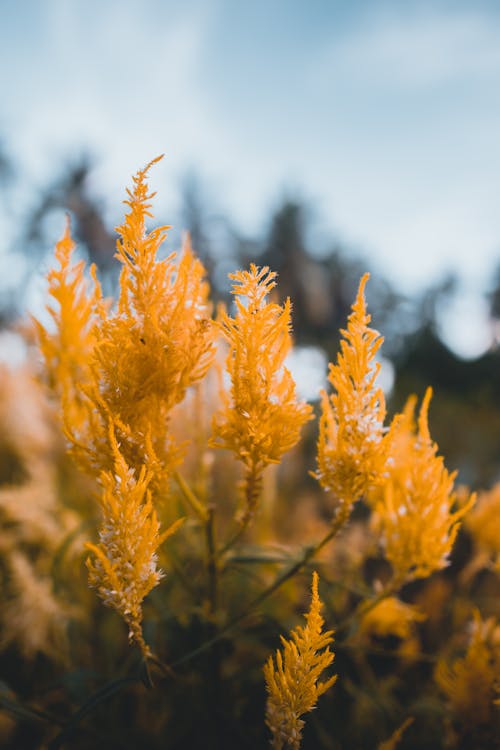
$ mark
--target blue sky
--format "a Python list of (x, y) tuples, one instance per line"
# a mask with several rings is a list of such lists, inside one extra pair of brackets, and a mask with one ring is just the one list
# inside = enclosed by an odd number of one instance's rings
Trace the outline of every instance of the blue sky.
[(416, 2), (255, 0), (251, 3), (227, 0), (173, 2), (156, 0), (42, 0), (0, 1), (0, 130), (29, 180), (41, 185), (58, 164), (87, 147), (99, 157), (93, 188), (112, 207), (118, 206), (131, 173), (157, 153), (168, 154), (155, 177), (162, 214), (175, 204), (179, 175), (192, 164), (200, 170), (221, 209), (229, 211), (244, 230), (255, 233), (286, 186), (297, 188), (317, 206), (323, 222), (341, 239), (360, 250), (397, 284), (411, 292), (451, 269), (461, 275), (464, 284), (454, 312), (454, 335), (469, 338), (472, 348), (484, 336), (478, 292), (486, 287), (500, 254), (500, 4), (496, 2)]

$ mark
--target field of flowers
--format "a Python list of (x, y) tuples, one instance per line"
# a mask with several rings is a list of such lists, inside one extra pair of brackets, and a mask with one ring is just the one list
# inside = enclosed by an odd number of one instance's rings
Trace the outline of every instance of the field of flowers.
[(271, 268), (254, 265), (231, 274), (233, 306), (213, 308), (204, 268), (186, 236), (180, 254), (163, 251), (168, 227), (146, 228), (152, 215), (147, 176), (156, 159), (134, 176), (115, 256), (122, 269), (117, 299), (105, 298), (95, 270), (76, 258), (69, 221), (48, 277), (50, 324), (34, 319), (22, 325), (30, 356), (22, 369), (1, 369), (0, 536), (0, 746), (10, 749), (245, 748), (299, 749), (500, 748), (500, 485), (476, 494), (455, 482), (429, 432), (428, 413), (439, 394), (410, 395), (402, 412), (389, 415), (378, 379), (383, 338), (372, 325), (364, 294), (370, 275), (363, 275), (317, 408), (300, 400), (286, 362), (292, 347), (293, 300), (279, 301), (279, 280)]

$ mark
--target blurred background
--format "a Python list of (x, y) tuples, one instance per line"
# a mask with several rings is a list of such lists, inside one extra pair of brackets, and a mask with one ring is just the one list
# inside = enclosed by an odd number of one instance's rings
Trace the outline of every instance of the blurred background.
[(124, 190), (132, 173), (161, 152), (167, 157), (152, 173), (155, 221), (172, 223), (168, 251), (178, 248), (182, 230), (190, 230), (195, 248), (207, 266), (216, 299), (228, 299), (228, 272), (253, 260), (279, 271), (279, 294), (293, 298), (296, 350), (291, 361), (304, 396), (315, 399), (337, 350), (338, 328), (344, 324), (361, 274), (372, 272), (367, 297), (375, 326), (386, 336), (382, 374), (391, 409), (400, 408), (409, 391), (421, 396), (429, 383), (435, 388), (430, 425), (450, 468), (458, 468), (461, 481), (486, 487), (500, 478), (497, 447), (500, 443), (500, 355), (497, 348), (500, 315), (500, 7), (497, 2), (421, 1), (255, 0), (250, 4), (227, 0), (147, 1), (0, 0), (0, 355), (11, 368), (23, 358), (24, 348), (15, 326), (26, 313), (44, 309), (44, 280), (68, 211), (81, 254), (98, 265), (110, 294), (116, 282), (114, 226), (122, 219)]

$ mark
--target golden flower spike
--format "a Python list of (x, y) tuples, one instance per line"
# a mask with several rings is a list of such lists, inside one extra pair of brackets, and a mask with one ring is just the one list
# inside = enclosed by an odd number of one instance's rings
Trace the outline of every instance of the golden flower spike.
[(281, 638), (283, 649), (276, 652), (276, 665), (271, 655), (264, 668), (264, 673), (268, 695), (266, 709), (266, 723), (272, 734), (272, 743), (274, 750), (299, 750), (304, 722), (300, 717), (315, 708), (318, 698), (334, 684), (337, 678), (336, 674), (323, 682), (319, 682), (320, 674), (333, 662), (334, 654), (329, 647), (333, 640), (333, 631), (321, 632), (324, 622), (320, 613), (322, 605), (318, 593), (318, 575), (314, 571), (312, 582), (312, 599), (305, 626), (299, 626), (291, 632), (291, 639)]
[(141, 632), (141, 602), (161, 577), (156, 557), (159, 544), (178, 527), (176, 523), (161, 535), (154, 505), (166, 496), (167, 482), (181, 453), (170, 431), (170, 411), (184, 398), (187, 388), (203, 379), (213, 359), (215, 330), (212, 320), (204, 269), (193, 253), (187, 237), (178, 263), (173, 254), (162, 260), (158, 257), (168, 226), (146, 231), (146, 218), (152, 214), (147, 180), (149, 169), (160, 159), (155, 159), (137, 173), (125, 202), (129, 209), (120, 228), (116, 255), (122, 266), (119, 295), (115, 308), (104, 302), (93, 268), (94, 289), (88, 293), (82, 263), (72, 263), (73, 244), (68, 229), (55, 250), (59, 267), (49, 273), (49, 290), (53, 301), (49, 309), (57, 328), (50, 335), (40, 323), (37, 327), (49, 377), (62, 401), (64, 429), (73, 455), (90, 476), (100, 481), (103, 490), (99, 500), (103, 517), (99, 544), (89, 546), (94, 554), (88, 564), (91, 582), (107, 605), (116, 609), (129, 624), (130, 636), (148, 654)]
[(177, 530), (183, 519), (177, 521), (161, 534), (156, 512), (151, 501), (151, 493), (148, 486), (152, 478), (143, 467), (137, 479), (123, 457), (111, 427), (110, 440), (115, 458), (114, 472), (102, 472), (101, 479), (103, 490), (99, 500), (102, 512), (102, 521), (98, 545), (87, 543), (87, 548), (94, 554), (87, 561), (91, 586), (95, 587), (104, 603), (118, 612), (129, 626), (129, 640), (138, 644), (145, 656), (150, 656), (151, 652), (142, 635), (142, 600), (159, 582), (164, 574), (157, 566), (157, 551), (161, 544)]
[(341, 349), (335, 365), (331, 364), (328, 379), (333, 389), (331, 396), (322, 391), (322, 408), (317, 453), (318, 468), (315, 475), (323, 488), (332, 493), (338, 508), (347, 517), (354, 502), (369, 491), (371, 486), (381, 481), (385, 470), (385, 456), (383, 440), (383, 424), (386, 412), (383, 391), (375, 384), (381, 365), (374, 360), (384, 338), (377, 331), (369, 327), (371, 316), (367, 313), (364, 292), (369, 276), (368, 272), (361, 279), (356, 299), (348, 320), (347, 329), (342, 331)]
[(495, 705), (498, 701), (499, 694), (498, 677), (500, 666), (500, 627), (493, 617), (483, 621), (479, 611), (475, 610), (472, 623), (470, 640), (465, 655), (454, 660), (451, 665), (440, 658), (435, 671), (435, 681), (448, 700), (449, 704), (460, 721), (468, 727), (491, 724), (495, 711)]
[[(124, 455), (131, 468), (146, 465), (152, 474), (153, 489), (162, 488), (179, 459), (179, 453), (168, 427), (172, 408), (182, 401), (188, 387), (200, 381), (207, 372), (214, 354), (213, 342), (215, 333), (210, 317), (211, 311), (204, 268), (193, 252), (187, 237), (180, 260), (176, 262), (175, 253), (161, 260), (157, 257), (168, 227), (159, 227), (147, 233), (144, 219), (150, 215), (150, 201), (153, 195), (148, 193), (146, 176), (155, 159), (134, 177), (134, 189), (128, 191), (129, 200), (125, 201), (130, 208), (122, 225), (118, 228), (117, 257), (122, 263), (117, 311), (102, 319), (98, 327), (93, 372), (93, 384), (88, 393), (93, 410), (99, 413), (105, 432), (110, 416), (117, 428)], [(106, 453), (107, 434), (103, 434), (104, 444), (99, 452), (96, 440), (95, 460)]]
[(233, 290), (237, 311), (234, 319), (223, 311), (220, 323), (223, 335), (230, 344), (226, 367), (231, 379), (231, 390), (223, 411), (214, 417), (212, 445), (229, 449), (243, 462), (245, 469), (244, 484), (245, 506), (243, 522), (247, 522), (253, 515), (260, 492), (262, 472), (267, 465), (279, 462), (284, 454), (297, 443), (302, 426), (312, 417), (312, 409), (307, 403), (297, 401), (295, 383), (284, 361), (291, 347), (291, 304), (289, 298), (282, 307), (265, 299), (275, 286), (276, 274), (267, 267), (259, 268), (252, 263), (249, 271), (239, 271), (229, 276), (234, 280)]
[(395, 578), (400, 582), (426, 576), (446, 566), (462, 519), (475, 502), (475, 496), (471, 496), (463, 506), (453, 511), (456, 500), (454, 489), (455, 472), (451, 474), (445, 468), (442, 457), (437, 455), (438, 446), (431, 440), (428, 424), (428, 411), (432, 390), (427, 388), (416, 426), (413, 414), (415, 399), (410, 399), (403, 414), (397, 416), (387, 437), (392, 458), (385, 487), (378, 493), (379, 501), (374, 503), (375, 517), (374, 525), (380, 534), (385, 555), (393, 567)]
[(49, 386), (61, 402), (63, 410), (63, 423), (71, 426), (73, 430), (79, 431), (86, 419), (86, 411), (81, 387), (87, 384), (91, 378), (90, 361), (95, 345), (95, 328), (99, 313), (105, 305), (94, 265), (90, 267), (90, 276), (94, 286), (91, 290), (85, 275), (85, 261), (73, 262), (73, 252), (75, 246), (70, 234), (70, 222), (68, 217), (63, 236), (56, 245), (55, 256), (58, 265), (47, 273), (48, 291), (52, 301), (46, 306), (55, 326), (55, 331), (50, 331), (39, 321), (33, 318), (41, 352), (45, 362), (45, 370)]

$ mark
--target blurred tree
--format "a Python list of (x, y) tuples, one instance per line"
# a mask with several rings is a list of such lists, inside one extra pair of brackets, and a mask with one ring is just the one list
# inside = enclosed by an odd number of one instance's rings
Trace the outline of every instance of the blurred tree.
[[(61, 211), (69, 213), (72, 219), (72, 233), (78, 244), (90, 261), (98, 265), (106, 293), (111, 292), (116, 281), (118, 270), (113, 259), (115, 248), (115, 234), (107, 229), (103, 214), (103, 206), (92, 194), (87, 181), (93, 164), (88, 156), (84, 155), (76, 161), (63, 168), (59, 174), (37, 195), (33, 205), (23, 212), (24, 216), (15, 221), (21, 227), (10, 246), (3, 251), (10, 254), (17, 272), (15, 277), (2, 279), (2, 304), (0, 314), (2, 326), (8, 324), (24, 311), (25, 295), (33, 276), (41, 275), (40, 264), (54, 247), (54, 226), (51, 221), (55, 214), (59, 220)], [(6, 201), (10, 198), (16, 172), (11, 160), (0, 151), (0, 177), (4, 174), (4, 179), (0, 181), (0, 187), (5, 187)], [(62, 232), (62, 225), (55, 231)]]
[(492, 328), (493, 341), (497, 344), (500, 342), (500, 264), (499, 262), (493, 276), (493, 283), (491, 291), (489, 292), (487, 296), (489, 304), (489, 312)]
[(229, 218), (214, 208), (213, 196), (197, 172), (192, 168), (182, 176), (180, 187), (180, 207), (178, 225), (183, 232), (189, 232), (193, 248), (204, 264), (211, 287), (214, 302), (223, 301), (227, 304), (231, 303), (230, 285), (228, 281), (227, 274), (243, 264), (243, 260), (246, 256), (247, 242), (233, 225)]
[[(0, 219), (8, 220), (13, 200), (13, 196), (12, 192), (16, 181), (17, 172), (15, 162), (8, 150), (5, 140), (0, 137)], [(4, 287), (0, 291), (0, 328), (2, 328), (12, 320), (13, 316), (13, 312), (16, 308), (15, 304), (17, 289), (13, 289), (11, 285), (4, 283)], [(2, 245), (0, 251), (5, 256), (8, 252), (8, 242), (5, 238), (6, 234), (4, 232)]]
[(3, 140), (0, 139), (0, 190), (5, 194), (15, 178), (15, 170), (13, 161)]
[(180, 222), (181, 229), (190, 233), (192, 245), (196, 253), (210, 273), (213, 267), (213, 250), (210, 235), (211, 216), (201, 179), (194, 170), (190, 170), (182, 176), (180, 187), (181, 199)]
[[(360, 278), (367, 269), (367, 263), (337, 245), (333, 245), (330, 251), (319, 258), (309, 246), (309, 211), (305, 205), (297, 201), (285, 200), (272, 215), (269, 230), (259, 262), (268, 265), (279, 273), (279, 294), (284, 297), (289, 296), (293, 301), (294, 336), (297, 344), (321, 346), (331, 361), (336, 357), (338, 345), (338, 330), (345, 325)], [(378, 328), (394, 333), (396, 327), (400, 332), (409, 326), (405, 323), (407, 316), (403, 309), (404, 299), (393, 291), (388, 283), (376, 274), (370, 281), (367, 292), (370, 310)]]
[(90, 261), (95, 263), (102, 272), (107, 273), (114, 266), (115, 234), (107, 229), (103, 216), (102, 205), (91, 195), (88, 185), (88, 177), (93, 165), (91, 159), (84, 154), (80, 159), (70, 164), (42, 192), (35, 207), (30, 211), (25, 223), (24, 236), (25, 242), (24, 247), (31, 257), (38, 257), (45, 254), (47, 247), (53, 246), (53, 238), (46, 238), (44, 230), (44, 223), (47, 216), (54, 210), (64, 210), (71, 213), (73, 220), (72, 233), (76, 240), (86, 248)]
[(431, 431), (447, 460), (449, 467), (459, 469), (461, 481), (478, 486), (488, 486), (500, 478), (500, 470), (497, 447), (500, 443), (500, 351), (495, 348), (475, 360), (463, 360), (451, 351), (439, 338), (437, 322), (439, 312), (456, 289), (456, 281), (451, 277), (447, 277), (440, 283), (425, 291), (417, 302), (416, 318), (419, 326), (406, 339), (406, 343), (394, 359), (396, 377), (392, 400), (393, 409), (400, 409), (409, 393), (417, 393), (420, 397), (430, 383), (436, 392), (430, 411)]

